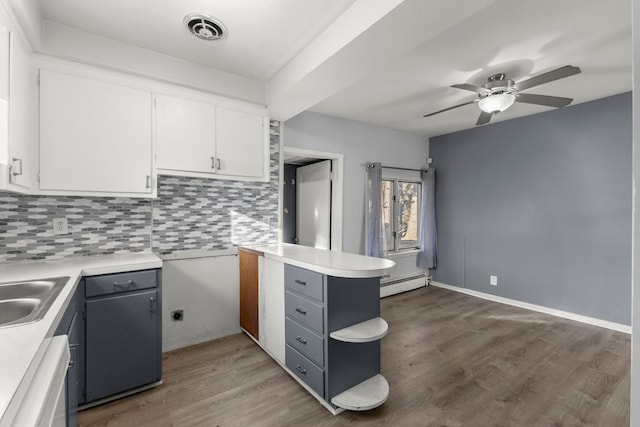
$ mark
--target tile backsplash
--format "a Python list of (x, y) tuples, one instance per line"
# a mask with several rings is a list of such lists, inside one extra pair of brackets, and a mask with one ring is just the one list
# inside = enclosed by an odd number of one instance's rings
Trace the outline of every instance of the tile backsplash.
[[(64, 258), (68, 257), (149, 251), (165, 254), (186, 250), (206, 250), (227, 249), (242, 243), (268, 243), (277, 241), (277, 232), (279, 165), (279, 123), (272, 120), (270, 148), (270, 182), (248, 182), (166, 176), (158, 176), (158, 199), (60, 196), (32, 196), (0, 192), (0, 262)], [(53, 235), (52, 219), (67, 217), (69, 234)]]

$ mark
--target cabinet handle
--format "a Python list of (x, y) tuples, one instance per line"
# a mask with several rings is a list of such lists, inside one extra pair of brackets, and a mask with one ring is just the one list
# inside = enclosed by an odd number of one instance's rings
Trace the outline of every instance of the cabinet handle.
[(22, 159), (18, 158), (12, 158), (12, 162), (11, 173), (14, 176), (23, 175)]
[(294, 339), (299, 342), (306, 345), (307, 341), (308, 340), (306, 340), (299, 336), (298, 336)]
[(306, 375), (307, 371), (307, 370), (301, 367), (301, 365), (297, 365), (296, 368), (296, 370), (302, 374)]
[(298, 307), (294, 310), (297, 312), (301, 314), (306, 315), (307, 313), (308, 312), (299, 307)]
[(155, 299), (156, 298), (152, 297), (150, 298), (149, 299), (149, 312), (151, 313), (155, 313)]
[(211, 159), (211, 168), (215, 170), (216, 166), (215, 168), (215, 157), (212, 156)]
[(70, 369), (74, 367), (76, 363), (77, 358), (77, 354), (78, 344), (73, 344), (69, 346), (70, 354), (70, 358), (68, 368)]
[(128, 288), (133, 285), (133, 280), (129, 280), (125, 282), (113, 282), (113, 286), (119, 288)]
[(221, 162), (219, 158), (217, 158), (216, 161), (216, 169), (219, 170), (221, 169)]
[(304, 281), (296, 279), (295, 282), (297, 284), (304, 286), (306, 286), (307, 282), (306, 284), (306, 281)]
[(151, 177), (150, 175), (146, 175), (146, 188), (149, 189), (151, 188)]

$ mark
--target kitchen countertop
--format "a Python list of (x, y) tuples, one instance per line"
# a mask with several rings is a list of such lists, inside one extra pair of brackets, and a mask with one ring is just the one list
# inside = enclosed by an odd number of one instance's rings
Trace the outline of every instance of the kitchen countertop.
[(243, 246), (244, 248), (263, 253), (265, 257), (282, 261), (288, 264), (336, 277), (355, 278), (380, 277), (388, 273), (396, 264), (391, 260), (360, 255), (314, 248), (305, 246), (284, 243), (282, 244), (251, 246)]
[(4, 426), (13, 418), (27, 389), (33, 374), (41, 359), (46, 349), (42, 344), (45, 339), (52, 336), (81, 278), (87, 276), (162, 267), (162, 260), (152, 253), (133, 253), (131, 254), (87, 257), (50, 261), (14, 262), (0, 265), (0, 283), (41, 279), (64, 276), (70, 276), (68, 281), (42, 319), (33, 323), (0, 328), (0, 402), (0, 425)]

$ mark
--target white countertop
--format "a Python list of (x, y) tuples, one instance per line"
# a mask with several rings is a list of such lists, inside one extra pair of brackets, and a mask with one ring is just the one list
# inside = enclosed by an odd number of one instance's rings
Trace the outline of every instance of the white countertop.
[(245, 248), (263, 253), (265, 257), (282, 261), (288, 264), (336, 277), (355, 278), (380, 277), (388, 273), (394, 267), (395, 263), (388, 259), (378, 258), (348, 253), (313, 248), (305, 246), (284, 243), (271, 245), (253, 246), (244, 246)]
[(5, 426), (12, 419), (27, 388), (34, 370), (29, 367), (37, 367), (46, 348), (41, 345), (44, 339), (52, 336), (82, 276), (88, 276), (162, 267), (162, 261), (152, 253), (136, 253), (130, 254), (74, 258), (66, 260), (22, 262), (0, 264), (0, 283), (66, 276), (70, 278), (42, 320), (29, 324), (0, 328), (0, 391), (0, 426)]

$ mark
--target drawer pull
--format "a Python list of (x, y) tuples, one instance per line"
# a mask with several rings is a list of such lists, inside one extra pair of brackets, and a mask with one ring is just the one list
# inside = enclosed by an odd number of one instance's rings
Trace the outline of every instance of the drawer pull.
[(300, 285), (302, 286), (306, 286), (306, 281), (302, 281), (302, 280), (297, 279), (296, 278), (295, 283)]
[(307, 341), (308, 340), (306, 340), (299, 336), (298, 336), (294, 339), (299, 342), (306, 345)]
[(128, 288), (132, 286), (133, 284), (133, 280), (129, 280), (125, 282), (113, 282), (113, 286), (119, 288)]
[(296, 370), (301, 373), (301, 374), (306, 375), (307, 371), (307, 370), (301, 367), (302, 366), (298, 364), (296, 367)]
[(297, 312), (303, 315), (306, 315), (307, 313), (308, 312), (304, 310), (299, 307), (298, 307), (294, 310)]

